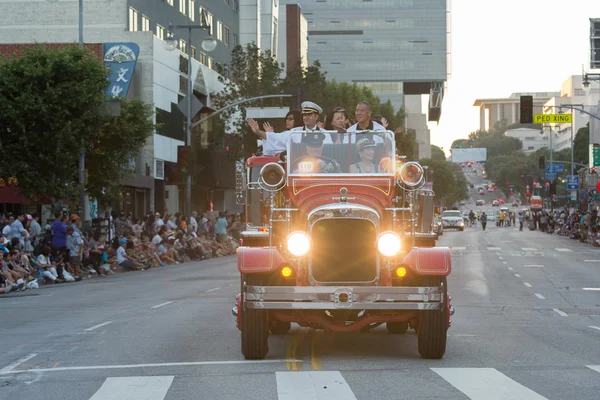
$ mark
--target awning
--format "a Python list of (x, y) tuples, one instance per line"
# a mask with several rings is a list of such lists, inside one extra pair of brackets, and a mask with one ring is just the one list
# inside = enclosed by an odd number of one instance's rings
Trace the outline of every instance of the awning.
[(33, 201), (23, 196), (19, 191), (18, 187), (12, 186), (5, 186), (0, 189), (0, 204), (6, 203), (11, 204), (33, 205), (41, 203), (45, 203), (47, 204), (50, 202), (41, 200), (37, 201)]

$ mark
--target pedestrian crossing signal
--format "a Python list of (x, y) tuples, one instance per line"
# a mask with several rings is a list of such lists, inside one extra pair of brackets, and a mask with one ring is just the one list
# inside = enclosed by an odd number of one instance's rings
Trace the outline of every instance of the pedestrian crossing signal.
[(525, 124), (529, 124), (533, 123), (533, 96), (520, 96), (520, 123)]

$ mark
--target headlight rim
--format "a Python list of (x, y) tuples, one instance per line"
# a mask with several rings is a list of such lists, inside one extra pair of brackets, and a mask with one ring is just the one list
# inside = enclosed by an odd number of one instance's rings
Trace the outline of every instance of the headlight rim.
[[(298, 231), (294, 231), (287, 235), (285, 243), (286, 243), (286, 249), (293, 257), (300, 258), (304, 257), (309, 254), (312, 246), (311, 245), (311, 238), (310, 236), (307, 232), (299, 230)], [(295, 235), (301, 235), (305, 237), (306, 237), (308, 243), (308, 247), (304, 254), (295, 254), (295, 252), (291, 251), (290, 248), (290, 239)]]
[[(396, 257), (401, 254), (402, 250), (402, 241), (401, 236), (397, 233), (393, 231), (385, 231), (381, 233), (380, 233), (377, 238), (376, 243), (377, 250), (380, 255), (386, 258), (392, 258)], [(397, 240), (398, 246), (398, 251), (396, 252), (392, 255), (385, 254), (381, 250), (380, 245), (380, 241), (385, 235), (390, 235), (394, 236)]]

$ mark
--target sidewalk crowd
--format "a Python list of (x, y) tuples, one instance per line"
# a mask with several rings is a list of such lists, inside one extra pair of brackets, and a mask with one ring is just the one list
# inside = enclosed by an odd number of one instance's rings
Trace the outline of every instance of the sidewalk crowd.
[(240, 234), (245, 228), (242, 217), (221, 212), (198, 214), (195, 210), (189, 218), (180, 213), (170, 214), (150, 213), (141, 221), (123, 213), (114, 217), (107, 212), (104, 224), (95, 229), (84, 229), (77, 214), (68, 215), (61, 212), (56, 212), (54, 221), (43, 229), (40, 224), (40, 216), (20, 213), (0, 217), (0, 294), (39, 288), (39, 283), (57, 284), (65, 282), (76, 282), (85, 277), (110, 275), (120, 268), (124, 270), (144, 270), (149, 268), (202, 260), (234, 254), (239, 243)]
[(536, 212), (527, 217), (527, 224), (530, 230), (539, 230), (546, 233), (569, 237), (574, 240), (578, 240), (583, 243), (587, 243), (592, 244), (597, 247), (600, 247), (600, 223), (597, 210), (581, 211), (566, 208), (562, 210), (556, 210), (552, 212), (546, 211)]

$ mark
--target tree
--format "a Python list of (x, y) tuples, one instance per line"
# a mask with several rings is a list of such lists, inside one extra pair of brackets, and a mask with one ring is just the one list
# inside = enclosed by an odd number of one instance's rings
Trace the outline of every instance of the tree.
[(439, 147), (435, 145), (431, 145), (431, 159), (441, 161), (446, 161), (446, 156), (443, 150)]
[(117, 199), (120, 193), (120, 180), (129, 174), (128, 168), (132, 159), (136, 156), (139, 150), (153, 132), (155, 128), (152, 118), (154, 111), (152, 106), (138, 99), (130, 101), (121, 99), (121, 115), (117, 117), (103, 117), (103, 125), (91, 143), (86, 152), (86, 164), (88, 171), (88, 181), (86, 188), (90, 197), (97, 199), (101, 203), (108, 204)]
[(587, 165), (589, 162), (589, 123), (584, 127), (579, 129), (575, 137), (574, 142), (574, 162), (585, 164)]
[(463, 173), (457, 165), (445, 160), (423, 159), (419, 162), (424, 166), (428, 166), (427, 174), (429, 181), (433, 183), (433, 191), (435, 192), (436, 198), (445, 200), (452, 203), (458, 199), (465, 199), (468, 195), (466, 180)]
[(104, 91), (107, 85), (108, 72), (101, 62), (88, 50), (72, 46), (49, 50), (40, 45), (32, 48), (25, 48), (21, 57), (0, 60), (0, 160), (0, 176), (14, 176), (18, 178), (20, 191), (26, 196), (44, 196), (53, 202), (73, 195), (78, 171), (78, 160), (82, 142), (89, 144), (104, 122), (99, 116), (105, 99)]

